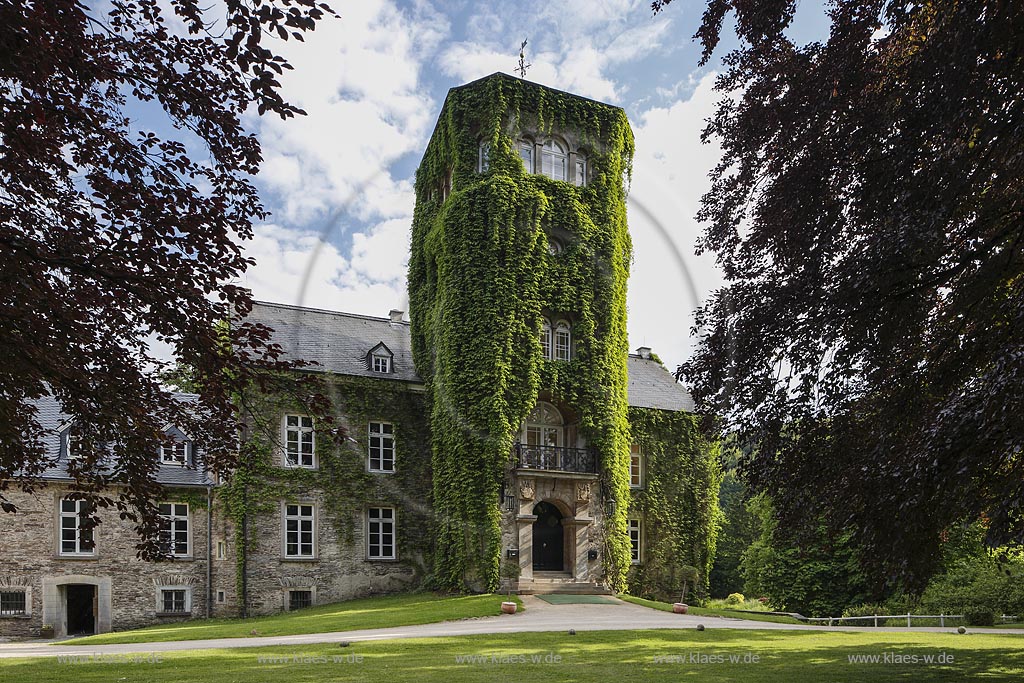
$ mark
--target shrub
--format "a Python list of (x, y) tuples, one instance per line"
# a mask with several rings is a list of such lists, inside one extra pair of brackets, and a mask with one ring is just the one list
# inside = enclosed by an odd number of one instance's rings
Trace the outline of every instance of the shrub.
[(972, 607), (964, 610), (964, 619), (967, 625), (976, 626), (994, 626), (996, 619), (996, 614), (990, 609), (982, 607)]
[(728, 595), (725, 601), (727, 605), (742, 605), (745, 601), (745, 596), (740, 593), (732, 593)]

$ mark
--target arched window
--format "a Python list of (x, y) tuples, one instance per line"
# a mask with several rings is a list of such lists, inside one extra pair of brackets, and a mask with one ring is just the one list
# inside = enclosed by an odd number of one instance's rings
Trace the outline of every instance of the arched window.
[(570, 360), (571, 354), (571, 330), (568, 322), (561, 320), (555, 325), (554, 338), (554, 360), (565, 361)]
[(535, 172), (534, 159), (534, 143), (528, 139), (524, 139), (519, 141), (519, 153), (524, 165), (526, 172), (531, 174)]
[(481, 174), (489, 170), (490, 143), (487, 141), (482, 141), (479, 146), (478, 170)]
[(558, 447), (563, 445), (564, 420), (561, 414), (554, 405), (540, 401), (528, 416), (525, 423), (522, 437), (524, 442), (528, 446), (541, 446)]
[(544, 143), (542, 150), (542, 156), (541, 173), (550, 178), (556, 180), (567, 180), (567, 158), (566, 151), (560, 143), (554, 140), (549, 140)]
[(540, 337), (540, 341), (542, 348), (542, 359), (552, 359), (552, 330), (550, 322), (545, 318), (542, 323)]
[(578, 152), (575, 159), (575, 172), (573, 181), (576, 186), (585, 186), (586, 184), (587, 162), (586, 157)]

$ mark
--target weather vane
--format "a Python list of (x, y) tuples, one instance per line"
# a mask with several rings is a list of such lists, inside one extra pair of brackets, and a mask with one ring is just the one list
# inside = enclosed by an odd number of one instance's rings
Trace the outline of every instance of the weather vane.
[(525, 78), (527, 70), (533, 64), (525, 63), (525, 48), (527, 44), (527, 39), (524, 39), (520, 47), (519, 62), (519, 66), (515, 69), (519, 74), (521, 78)]

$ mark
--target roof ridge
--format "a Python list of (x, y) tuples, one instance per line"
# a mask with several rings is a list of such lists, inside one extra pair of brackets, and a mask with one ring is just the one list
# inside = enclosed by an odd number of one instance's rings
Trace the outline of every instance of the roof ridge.
[[(282, 309), (323, 314), (328, 315), (384, 322), (391, 324), (396, 323), (391, 318), (387, 317), (372, 316), (363, 314), (304, 306), (265, 301), (253, 300), (254, 308), (256, 305)], [(411, 322), (403, 320), (396, 324), (409, 325)]]

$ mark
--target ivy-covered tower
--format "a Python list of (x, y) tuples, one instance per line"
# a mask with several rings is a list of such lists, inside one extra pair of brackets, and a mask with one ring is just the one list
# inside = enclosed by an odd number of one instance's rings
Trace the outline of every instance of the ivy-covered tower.
[(519, 566), (521, 587), (549, 572), (572, 582), (624, 587), (631, 561), (631, 541), (627, 513), (630, 497), (630, 443), (627, 395), (626, 289), (631, 253), (625, 202), (634, 142), (624, 110), (499, 73), (450, 90), (417, 173), (409, 280), (413, 352), (417, 369), (426, 384), (432, 433), (433, 499), (437, 529), (435, 577), (444, 588), (496, 589), (502, 560)]

